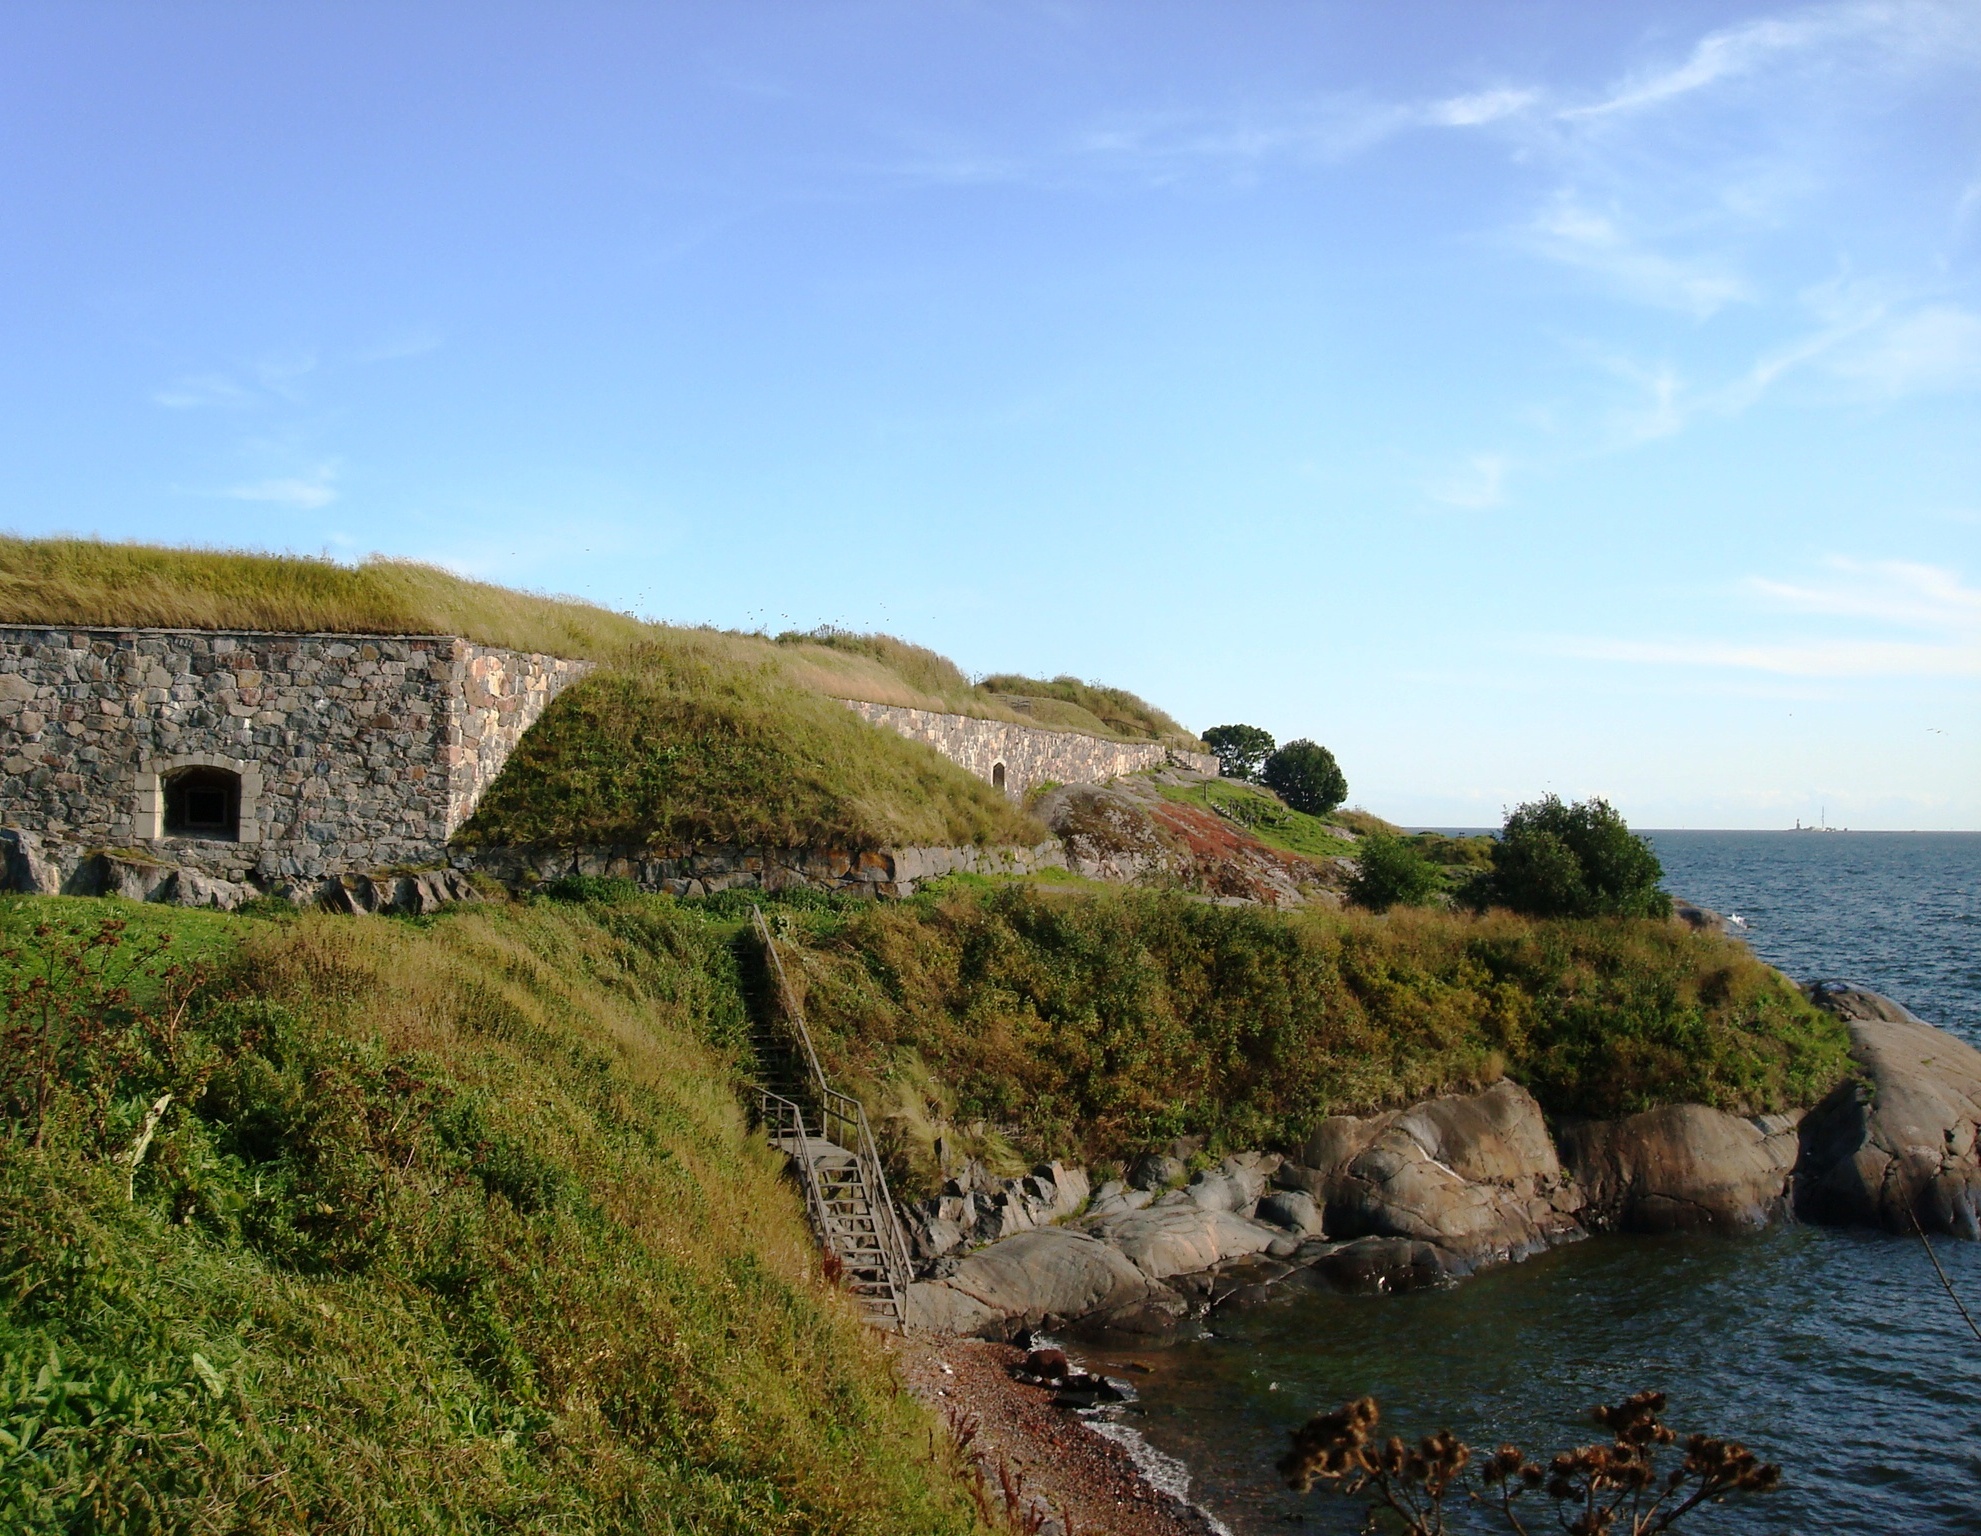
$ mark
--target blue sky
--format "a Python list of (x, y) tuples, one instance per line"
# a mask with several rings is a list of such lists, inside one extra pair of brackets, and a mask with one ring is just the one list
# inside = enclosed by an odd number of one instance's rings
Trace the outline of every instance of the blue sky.
[(1856, 827), (1981, 827), (1981, 2), (1830, 4), (1071, 4), (285, 4), (12, 4), (0, 22), (0, 527), (363, 556), (383, 551), (680, 622), (882, 628), (937, 647), (972, 671), (1072, 672), (1137, 689), (1197, 728), (1239, 719), (1332, 745), (1360, 803), (1410, 823), (1484, 823), (1539, 791), (1608, 795), (1641, 826), (1775, 826), (1818, 815)]

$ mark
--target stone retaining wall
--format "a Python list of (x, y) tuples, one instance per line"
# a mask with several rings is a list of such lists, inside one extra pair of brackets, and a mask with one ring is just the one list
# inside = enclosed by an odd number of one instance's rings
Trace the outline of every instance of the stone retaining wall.
[(1067, 731), (847, 699), (845, 703), (864, 719), (936, 748), (945, 757), (1018, 798), (1040, 783), (1096, 783), (1146, 769), (1177, 765), (1210, 775), (1218, 774), (1218, 760), (1210, 754), (1189, 752), (1151, 742), (1118, 742)]
[[(351, 870), (434, 863), (527, 726), (586, 663), (500, 650), (449, 637), (0, 626), (0, 821), (38, 834), (42, 855), (66, 879), (93, 849), (128, 848), (227, 880), (308, 882)], [(197, 768), (225, 770), (237, 783), (237, 836), (172, 835), (165, 830), (166, 789), (176, 773)]]
[(877, 896), (908, 896), (919, 882), (952, 873), (1019, 874), (1066, 864), (1063, 846), (1055, 839), (1033, 847), (911, 847), (870, 851), (725, 847), (659, 850), (615, 849), (482, 849), (457, 851), (452, 860), (457, 869), (479, 871), (511, 883), (576, 876), (628, 879), (643, 889), (679, 896), (701, 896), (738, 886), (772, 891), (803, 886)]

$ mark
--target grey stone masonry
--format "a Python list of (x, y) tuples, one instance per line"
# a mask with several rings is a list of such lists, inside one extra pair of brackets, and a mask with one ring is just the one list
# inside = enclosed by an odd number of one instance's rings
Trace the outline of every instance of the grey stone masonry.
[(1098, 783), (1132, 772), (1173, 765), (1212, 775), (1218, 773), (1218, 760), (1210, 754), (1190, 752), (1152, 742), (1118, 742), (1074, 732), (854, 700), (844, 701), (864, 719), (930, 746), (949, 759), (1018, 798), (1040, 783)]
[(918, 883), (952, 873), (1019, 874), (1066, 866), (1065, 852), (1056, 838), (1036, 846), (905, 847), (879, 850), (808, 849), (719, 846), (656, 850), (604, 848), (457, 850), (452, 857), (456, 869), (484, 872), (513, 885), (572, 876), (627, 879), (641, 888), (678, 896), (701, 896), (736, 887), (773, 891), (802, 887), (870, 896), (903, 897), (912, 894)]
[[(520, 737), (560, 689), (587, 670), (587, 663), (491, 648), (453, 637), (0, 626), (0, 823), (38, 834), (40, 854), (66, 879), (93, 849), (137, 849), (175, 866), (265, 886), (387, 866), (434, 864)], [(171, 824), (173, 785), (182, 778), (210, 786), (201, 815), (222, 819), (195, 832)]]

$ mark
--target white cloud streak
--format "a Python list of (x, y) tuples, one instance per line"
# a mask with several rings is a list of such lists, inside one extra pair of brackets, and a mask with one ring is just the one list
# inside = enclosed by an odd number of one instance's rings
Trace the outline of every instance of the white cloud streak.
[(298, 510), (315, 510), (337, 501), (338, 493), (334, 483), (338, 475), (334, 465), (324, 464), (301, 476), (277, 477), (230, 487), (222, 493), (230, 499), (287, 507)]
[(1809, 636), (1684, 640), (1584, 639), (1563, 643), (1559, 653), (1584, 659), (1694, 669), (1726, 670), (1832, 680), (1884, 677), (1981, 678), (1981, 590), (1967, 585), (1958, 571), (1904, 560), (1860, 561), (1838, 557), (1826, 562), (1827, 579), (1793, 582), (1761, 577), (1747, 578), (1738, 589), (1776, 613), (1850, 623), (1862, 628), (1908, 631), (1917, 638), (1899, 638), (1886, 633), (1838, 634), (1834, 623)]
[(1428, 494), (1442, 504), (1463, 510), (1484, 511), (1503, 505), (1507, 501), (1506, 480), (1509, 464), (1503, 456), (1492, 454), (1474, 456), (1459, 472), (1429, 487)]

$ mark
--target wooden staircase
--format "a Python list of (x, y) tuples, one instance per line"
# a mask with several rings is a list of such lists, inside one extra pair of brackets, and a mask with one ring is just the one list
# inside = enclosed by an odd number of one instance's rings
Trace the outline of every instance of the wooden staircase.
[(839, 1282), (858, 1299), (869, 1323), (898, 1332), (904, 1329), (906, 1292), (912, 1276), (908, 1252), (864, 1110), (857, 1100), (832, 1088), (820, 1068), (802, 1012), (787, 981), (775, 941), (760, 909), (753, 908), (753, 923), (774, 987), (771, 1026), (758, 1041), (759, 1062), (768, 1081), (757, 1090), (761, 1120), (772, 1143), (786, 1153), (805, 1192), (810, 1220)]

